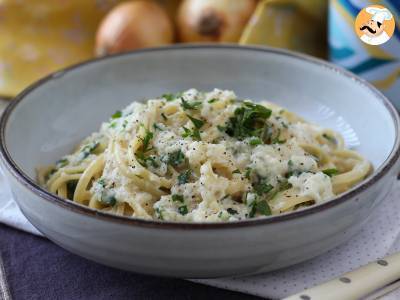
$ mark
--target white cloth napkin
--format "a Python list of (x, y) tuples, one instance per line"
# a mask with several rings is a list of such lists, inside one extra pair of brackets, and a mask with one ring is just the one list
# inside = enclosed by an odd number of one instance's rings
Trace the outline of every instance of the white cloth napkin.
[[(267, 298), (278, 299), (311, 287), (333, 278), (376, 259), (396, 251), (400, 251), (400, 182), (397, 182), (388, 197), (381, 206), (374, 212), (374, 216), (370, 223), (365, 226), (357, 236), (348, 242), (316, 258), (286, 269), (256, 276), (203, 280), (193, 280), (196, 282), (255, 295)], [(25, 218), (14, 201), (3, 174), (0, 169), (0, 222), (37, 235), (41, 235)], [(400, 291), (395, 291), (385, 297), (386, 300), (400, 299)]]

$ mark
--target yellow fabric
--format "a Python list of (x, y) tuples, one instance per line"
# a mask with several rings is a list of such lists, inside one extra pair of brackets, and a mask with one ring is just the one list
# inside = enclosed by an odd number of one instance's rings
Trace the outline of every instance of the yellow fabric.
[[(24, 88), (40, 78), (56, 70), (93, 57), (94, 49), (95, 33), (100, 20), (111, 8), (123, 0), (0, 0), (0, 96), (14, 96)], [(175, 14), (180, 0), (157, 0), (164, 7), (172, 18)]]
[(31, 83), (43, 76), (58, 69), (92, 57), (93, 51), (95, 31), (100, 20), (107, 11), (119, 1), (116, 0), (0, 0), (0, 95), (13, 96)]

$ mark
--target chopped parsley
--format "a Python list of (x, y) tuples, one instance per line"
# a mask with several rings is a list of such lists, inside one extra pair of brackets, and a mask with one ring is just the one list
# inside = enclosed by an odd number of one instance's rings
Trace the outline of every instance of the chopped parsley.
[(249, 144), (253, 146), (254, 146), (262, 144), (262, 143), (261, 139), (256, 137), (252, 137), (249, 141)]
[(334, 168), (330, 168), (332, 169), (326, 169), (321, 171), (326, 175), (330, 177), (334, 176), (338, 174), (338, 170)]
[(113, 192), (104, 190), (101, 195), (100, 200), (101, 203), (106, 205), (113, 206), (116, 204), (117, 200)]
[(161, 113), (161, 115), (165, 122), (166, 121), (168, 120), (167, 116), (163, 113)]
[(153, 156), (149, 156), (144, 159), (146, 166), (152, 166), (154, 168), (158, 168), (160, 166), (155, 157)]
[(96, 141), (84, 146), (81, 151), (82, 159), (83, 159), (87, 158), (90, 154), (94, 153), (96, 149), (100, 144), (100, 143)]
[(190, 137), (194, 139), (195, 140), (199, 141), (201, 140), (200, 131), (196, 128), (192, 130), (189, 129), (183, 126), (184, 134), (183, 132), (182, 137), (187, 138), (185, 137)]
[(250, 206), (251, 208), (249, 213), (249, 217), (252, 218), (254, 217), (257, 211), (257, 204), (255, 200)]
[(111, 117), (113, 119), (117, 119), (121, 117), (122, 116), (122, 112), (119, 110), (115, 112)]
[(203, 126), (205, 122), (199, 119), (193, 118), (192, 116), (188, 115), (187, 116), (191, 121), (193, 124), (195, 128), (191, 130), (185, 127), (183, 127), (184, 132), (182, 135), (182, 137), (187, 138), (185, 137), (190, 137), (196, 140), (200, 141), (201, 139), (200, 133), (199, 129)]
[(97, 184), (99, 184), (103, 189), (104, 187), (105, 189), (106, 183), (104, 178), (100, 178), (97, 182)]
[(227, 208), (227, 212), (231, 215), (233, 215), (238, 214), (237, 210), (236, 210), (232, 208)]
[(251, 209), (249, 213), (249, 217), (252, 218), (258, 213), (265, 216), (268, 216), (272, 214), (270, 207), (267, 202), (268, 201), (263, 200), (258, 202), (254, 201), (251, 205)]
[(182, 98), (181, 99), (181, 107), (185, 110), (194, 110), (198, 109), (201, 105), (202, 103), (199, 101), (194, 102), (190, 103), (189, 102)]
[(238, 169), (237, 169), (233, 171), (232, 174), (241, 174), (240, 170)]
[(208, 100), (208, 104), (209, 102), (211, 104), (216, 102), (220, 100), (218, 99), (215, 98)]
[(177, 194), (173, 194), (172, 197), (172, 201), (175, 202), (179, 202), (183, 203), (184, 202), (184, 198), (183, 195)]
[(170, 165), (175, 167), (180, 165), (185, 161), (185, 157), (182, 151), (181, 150), (177, 150), (177, 151), (170, 153), (167, 155), (161, 158), (162, 161)]
[(188, 115), (187, 116), (192, 122), (194, 126), (198, 129), (199, 129), (203, 126), (205, 122), (202, 120), (191, 117), (193, 116)]
[(139, 139), (142, 141), (142, 150), (140, 150), (144, 153), (152, 149), (149, 148), (149, 146), (150, 142), (154, 135), (153, 136), (153, 132), (152, 132), (147, 129), (146, 128), (145, 136), (142, 138)]
[(178, 182), (179, 185), (188, 183), (190, 179), (190, 177), (192, 173), (193, 172), (189, 169), (179, 174), (177, 178)]
[(160, 167), (156, 161), (155, 157), (150, 156), (146, 156), (148, 152), (152, 150), (150, 146), (150, 142), (153, 138), (153, 132), (152, 132), (147, 129), (146, 129), (144, 137), (142, 137), (138, 138), (142, 141), (142, 144), (140, 148), (135, 155), (139, 163), (144, 167), (151, 166), (155, 168), (156, 168)]
[(178, 98), (181, 97), (182, 93), (183, 92), (179, 92), (175, 94), (171, 93), (163, 94), (161, 97), (167, 100), (168, 102), (173, 101)]
[(182, 206), (181, 205), (178, 209), (179, 213), (182, 215), (186, 215), (188, 213), (188, 209), (186, 205)]
[(66, 166), (66, 164), (67, 166), (69, 162), (67, 158), (65, 158), (58, 160), (56, 163), (56, 168), (58, 169)]
[(274, 144), (282, 144), (286, 142), (286, 140), (281, 140), (280, 137), (281, 131), (279, 128), (277, 134), (271, 141), (271, 143)]
[(109, 124), (109, 128), (116, 128), (117, 124), (116, 122), (112, 122)]
[(261, 135), (267, 119), (271, 116), (271, 110), (261, 105), (248, 102), (243, 102), (241, 107), (237, 108), (234, 113), (234, 115), (229, 120), (226, 126), (225, 131), (229, 136), (242, 140), (247, 137), (260, 137)]
[(257, 195), (261, 196), (270, 192), (273, 188), (274, 187), (270, 184), (266, 183), (266, 181), (264, 180), (260, 180), (259, 182), (254, 184), (253, 187), (253, 188)]
[(263, 215), (267, 216), (272, 214), (270, 207), (266, 201), (261, 201), (257, 203), (257, 211), (262, 215)]
[(299, 170), (294, 169), (294, 164), (292, 160), (289, 160), (288, 163), (288, 171), (285, 176), (287, 178), (288, 178), (292, 176), (298, 176), (302, 173), (304, 172)]
[(158, 219), (163, 220), (164, 220), (163, 211), (163, 210), (157, 207), (155, 210), (156, 212), (156, 216), (157, 214)]

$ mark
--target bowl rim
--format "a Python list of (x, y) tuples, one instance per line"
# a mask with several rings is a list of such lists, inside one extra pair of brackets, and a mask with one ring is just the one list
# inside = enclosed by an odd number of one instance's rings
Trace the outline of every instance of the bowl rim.
[[(308, 216), (342, 204), (351, 198), (356, 197), (363, 191), (367, 189), (389, 172), (400, 156), (400, 140), (399, 136), (400, 126), (399, 115), (391, 102), (371, 84), (365, 80), (339, 66), (334, 65), (324, 60), (307, 55), (288, 50), (261, 46), (240, 46), (233, 44), (185, 44), (143, 49), (87, 60), (52, 73), (35, 82), (26, 88), (15, 97), (7, 107), (0, 118), (0, 157), (4, 165), (17, 181), (40, 198), (79, 214), (111, 222), (160, 229), (230, 229), (240, 227), (254, 226), (278, 223)], [(7, 149), (5, 134), (8, 121), (15, 108), (33, 91), (50, 81), (62, 77), (65, 73), (74, 71), (80, 68), (106, 60), (110, 61), (121, 57), (141, 55), (149, 53), (182, 50), (190, 50), (193, 49), (213, 49), (250, 52), (263, 52), (286, 56), (312, 64), (329, 70), (354, 81), (370, 91), (389, 113), (395, 128), (395, 138), (394, 145), (389, 155), (385, 160), (374, 172), (371, 176), (357, 184), (349, 190), (329, 201), (299, 210), (272, 216), (228, 222), (181, 222), (150, 220), (112, 214), (107, 212), (102, 212), (57, 196), (44, 189), (34, 180), (20, 169)]]

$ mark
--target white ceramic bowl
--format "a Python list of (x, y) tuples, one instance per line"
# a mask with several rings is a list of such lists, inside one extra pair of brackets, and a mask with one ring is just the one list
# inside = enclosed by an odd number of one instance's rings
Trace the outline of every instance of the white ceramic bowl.
[[(14, 196), (24, 214), (38, 230), (59, 245), (77, 254), (110, 266), (142, 273), (194, 278), (223, 276), (263, 272), (294, 264), (318, 255), (347, 240), (359, 230), (386, 195), (395, 179), (399, 148), (399, 118), (392, 105), (372, 86), (352, 74), (323, 61), (286, 51), (262, 48), (205, 45), (143, 50), (84, 63), (51, 75), (28, 88), (15, 99), (3, 115), (0, 126), (1, 134), (0, 152), (2, 164), (11, 185)], [(208, 223), (199, 224), (147, 221), (99, 212), (60, 198), (39, 187), (35, 181), (35, 167), (48, 164), (70, 151), (84, 137), (99, 127), (100, 123), (116, 110), (122, 108), (132, 101), (191, 88), (210, 90), (216, 87), (235, 90), (239, 96), (274, 101), (302, 115), (307, 119), (342, 132), (348, 145), (357, 149), (373, 163), (375, 171), (368, 179), (332, 201), (288, 214), (232, 223)]]

